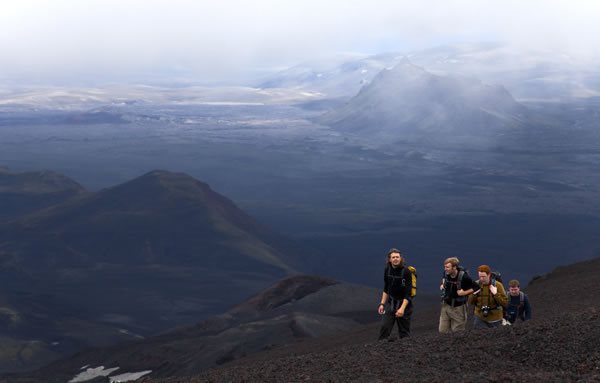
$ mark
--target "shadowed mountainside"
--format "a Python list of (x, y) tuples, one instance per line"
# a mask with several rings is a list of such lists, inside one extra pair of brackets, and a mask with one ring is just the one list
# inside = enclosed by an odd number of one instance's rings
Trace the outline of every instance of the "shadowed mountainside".
[(5, 220), (12, 219), (31, 212), (64, 202), (73, 197), (85, 193), (85, 189), (76, 182), (61, 174), (50, 171), (15, 173), (9, 172), (7, 169), (0, 167), (0, 222)]
[(286, 278), (223, 314), (211, 318), (191, 327), (183, 328), (155, 337), (102, 349), (81, 352), (71, 358), (54, 363), (28, 376), (32, 381), (63, 382), (80, 373), (84, 365), (97, 366), (102, 365), (111, 368), (119, 367), (119, 371), (137, 371), (152, 370), (155, 376), (189, 375), (197, 373), (205, 369), (288, 343), (339, 333), (358, 326), (366, 320), (371, 321), (378, 319), (373, 309), (373, 302), (377, 301), (380, 293), (377, 289), (344, 283), (319, 277), (299, 275)]
[[(283, 253), (266, 242), (277, 240), (276, 236), (239, 209), (228, 199), (211, 190), (209, 186), (184, 174), (154, 171), (136, 179), (28, 216), (13, 225), (4, 228), (4, 234), (0, 235), (1, 247), (14, 256), (17, 264), (36, 269), (47, 269), (53, 267), (91, 266), (98, 263), (139, 264), (184, 264), (220, 268), (231, 268), (241, 270), (251, 266), (255, 271), (260, 268), (273, 274), (294, 271), (283, 259)], [(240, 256), (233, 263), (227, 257), (233, 253)]]
[[(0, 287), (2, 292), (0, 319), (10, 324), (0, 334), (5, 337), (2, 367), (6, 370), (27, 369), (90, 346), (104, 346), (119, 341), (135, 339), (170, 328), (195, 322), (223, 311), (305, 264), (311, 255), (300, 251), (297, 245), (274, 233), (235, 206), (233, 202), (210, 189), (208, 185), (184, 174), (164, 171), (153, 171), (131, 181), (94, 193), (81, 193), (65, 202), (0, 224)], [(22, 349), (28, 349), (27, 357), (15, 357)], [(33, 349), (28, 342), (35, 342)]]

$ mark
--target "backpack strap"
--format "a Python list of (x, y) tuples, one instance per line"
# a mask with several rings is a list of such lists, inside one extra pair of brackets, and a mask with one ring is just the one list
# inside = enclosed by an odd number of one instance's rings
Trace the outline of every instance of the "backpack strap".
[(402, 286), (404, 287), (406, 286), (405, 281), (406, 279), (405, 278), (406, 270), (407, 266), (403, 266), (401, 274)]
[(465, 273), (464, 270), (460, 270), (458, 274), (457, 286), (457, 290), (463, 289), (462, 288), (462, 280), (464, 276)]

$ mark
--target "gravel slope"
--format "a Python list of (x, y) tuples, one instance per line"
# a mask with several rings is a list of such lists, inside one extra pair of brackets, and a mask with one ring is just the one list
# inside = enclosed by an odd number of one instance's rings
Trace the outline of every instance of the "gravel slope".
[[(375, 338), (376, 326), (368, 326), (335, 339), (326, 338), (263, 353), (190, 377), (175, 377), (163, 379), (147, 378), (143, 382), (175, 383), (180, 382), (296, 382), (306, 381), (327, 382), (446, 382), (452, 380), (466, 382), (600, 382), (600, 285), (597, 281), (600, 270), (600, 258), (560, 268), (531, 282), (527, 289), (533, 306), (534, 320), (513, 326), (484, 330), (470, 330), (463, 334), (443, 336), (430, 330), (417, 332), (409, 339), (390, 342), (364, 341), (370, 330)], [(430, 318), (421, 320), (436, 321), (433, 312)]]

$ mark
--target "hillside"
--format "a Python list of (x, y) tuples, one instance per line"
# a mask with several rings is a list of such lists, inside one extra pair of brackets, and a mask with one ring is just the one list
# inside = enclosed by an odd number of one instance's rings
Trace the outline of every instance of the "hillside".
[[(162, 171), (153, 171), (128, 182), (94, 193), (83, 193), (64, 202), (0, 224), (0, 320), (11, 324), (0, 331), (4, 347), (0, 346), (0, 369), (6, 371), (31, 368), (86, 347), (105, 346), (120, 341), (137, 339), (181, 325), (194, 323), (222, 312), (308, 262), (311, 253), (299, 250), (296, 244), (276, 234), (239, 209), (231, 200), (213, 191), (208, 185), (185, 174)], [(26, 357), (16, 357), (20, 349), (29, 349)]]
[(80, 373), (82, 366), (103, 366), (113, 369), (118, 367), (120, 371), (152, 371), (153, 376), (191, 375), (212, 367), (267, 350), (278, 348), (284, 344), (293, 344), (305, 339), (313, 339), (342, 332), (359, 326), (364, 322), (378, 319), (371, 308), (381, 292), (376, 289), (313, 276), (298, 275), (283, 279), (261, 292), (224, 313), (201, 322), (194, 326), (180, 328), (158, 336), (106, 348), (83, 351), (71, 357), (54, 363), (26, 376), (32, 381), (45, 382), (63, 382)]
[(85, 189), (76, 182), (61, 174), (50, 171), (28, 172), (14, 173), (5, 168), (0, 167), (0, 223), (4, 220), (13, 219), (22, 215), (54, 205), (64, 202), (71, 198), (85, 193)]
[[(356, 330), (336, 339), (315, 340), (310, 347), (301, 348), (287, 347), (285, 356), (267, 352), (258, 356), (191, 377), (176, 377), (168, 379), (148, 379), (143, 381), (164, 383), (187, 382), (300, 381), (365, 382), (394, 381), (421, 382), (443, 382), (453, 379), (468, 382), (518, 382), (539, 380), (551, 382), (594, 382), (600, 380), (600, 353), (596, 345), (600, 332), (597, 322), (600, 318), (600, 290), (595, 277), (600, 270), (600, 258), (559, 268), (531, 282), (527, 289), (533, 306), (534, 319), (530, 322), (489, 330), (471, 330), (464, 335), (452, 336), (441, 336), (434, 331), (424, 332), (401, 342), (383, 342), (365, 341), (365, 336), (369, 331), (374, 334), (378, 326)], [(433, 314), (426, 321), (436, 322), (437, 317)]]

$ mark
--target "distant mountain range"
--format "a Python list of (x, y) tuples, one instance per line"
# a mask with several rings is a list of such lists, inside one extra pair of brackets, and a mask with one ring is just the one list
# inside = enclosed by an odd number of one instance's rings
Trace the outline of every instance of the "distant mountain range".
[[(223, 311), (284, 276), (295, 272), (309, 263), (311, 254), (257, 222), (225, 197), (215, 192), (206, 184), (182, 173), (154, 171), (128, 182), (95, 193), (87, 192), (75, 182), (63, 176), (48, 172), (15, 174), (4, 171), (0, 176), (3, 185), (0, 192), (11, 193), (25, 201), (35, 189), (40, 200), (39, 210), (19, 209), (28, 213), (16, 218), (16, 210), (4, 205), (0, 213), (12, 218), (0, 224), (0, 318), (11, 325), (0, 333), (16, 345), (35, 340), (36, 348), (29, 353), (48, 356), (37, 360), (35, 355), (25, 359), (11, 359), (12, 351), (4, 350), (0, 355), (8, 355), (0, 365), (7, 369), (32, 367), (41, 361), (91, 345), (105, 345), (116, 339), (132, 339), (187, 323), (191, 323)], [(45, 330), (40, 324), (40, 317), (49, 318)], [(57, 193), (64, 198), (49, 198)]]
[(321, 68), (307, 64), (294, 66), (273, 75), (257, 85), (261, 88), (278, 88), (305, 89), (320, 92), (322, 96), (329, 98), (352, 96), (371, 81), (378, 73), (384, 69), (395, 65), (403, 57), (398, 54), (390, 53), (355, 59), (350, 59), (332, 67)]
[(399, 142), (441, 142), (446, 143), (450, 140), (459, 138), (465, 141), (477, 140), (481, 138), (505, 133), (505, 129), (512, 129), (524, 126), (527, 110), (513, 99), (503, 87), (484, 84), (480, 80), (453, 76), (440, 76), (430, 73), (406, 60), (404, 60), (391, 69), (382, 71), (354, 97), (343, 106), (326, 113), (318, 121), (344, 132), (366, 137), (370, 140), (388, 144)]
[(369, 84), (380, 71), (395, 66), (405, 58), (434, 74), (479, 78), (490, 84), (502, 84), (518, 99), (541, 100), (563, 100), (600, 95), (600, 71), (595, 70), (596, 64), (581, 61), (559, 52), (539, 50), (527, 50), (491, 43), (466, 44), (442, 46), (418, 51), (392, 52), (357, 58), (348, 58), (342, 61), (333, 59), (329, 65), (306, 63), (275, 73), (257, 85), (266, 88), (288, 88), (320, 92), (325, 98), (352, 97), (365, 85)]

